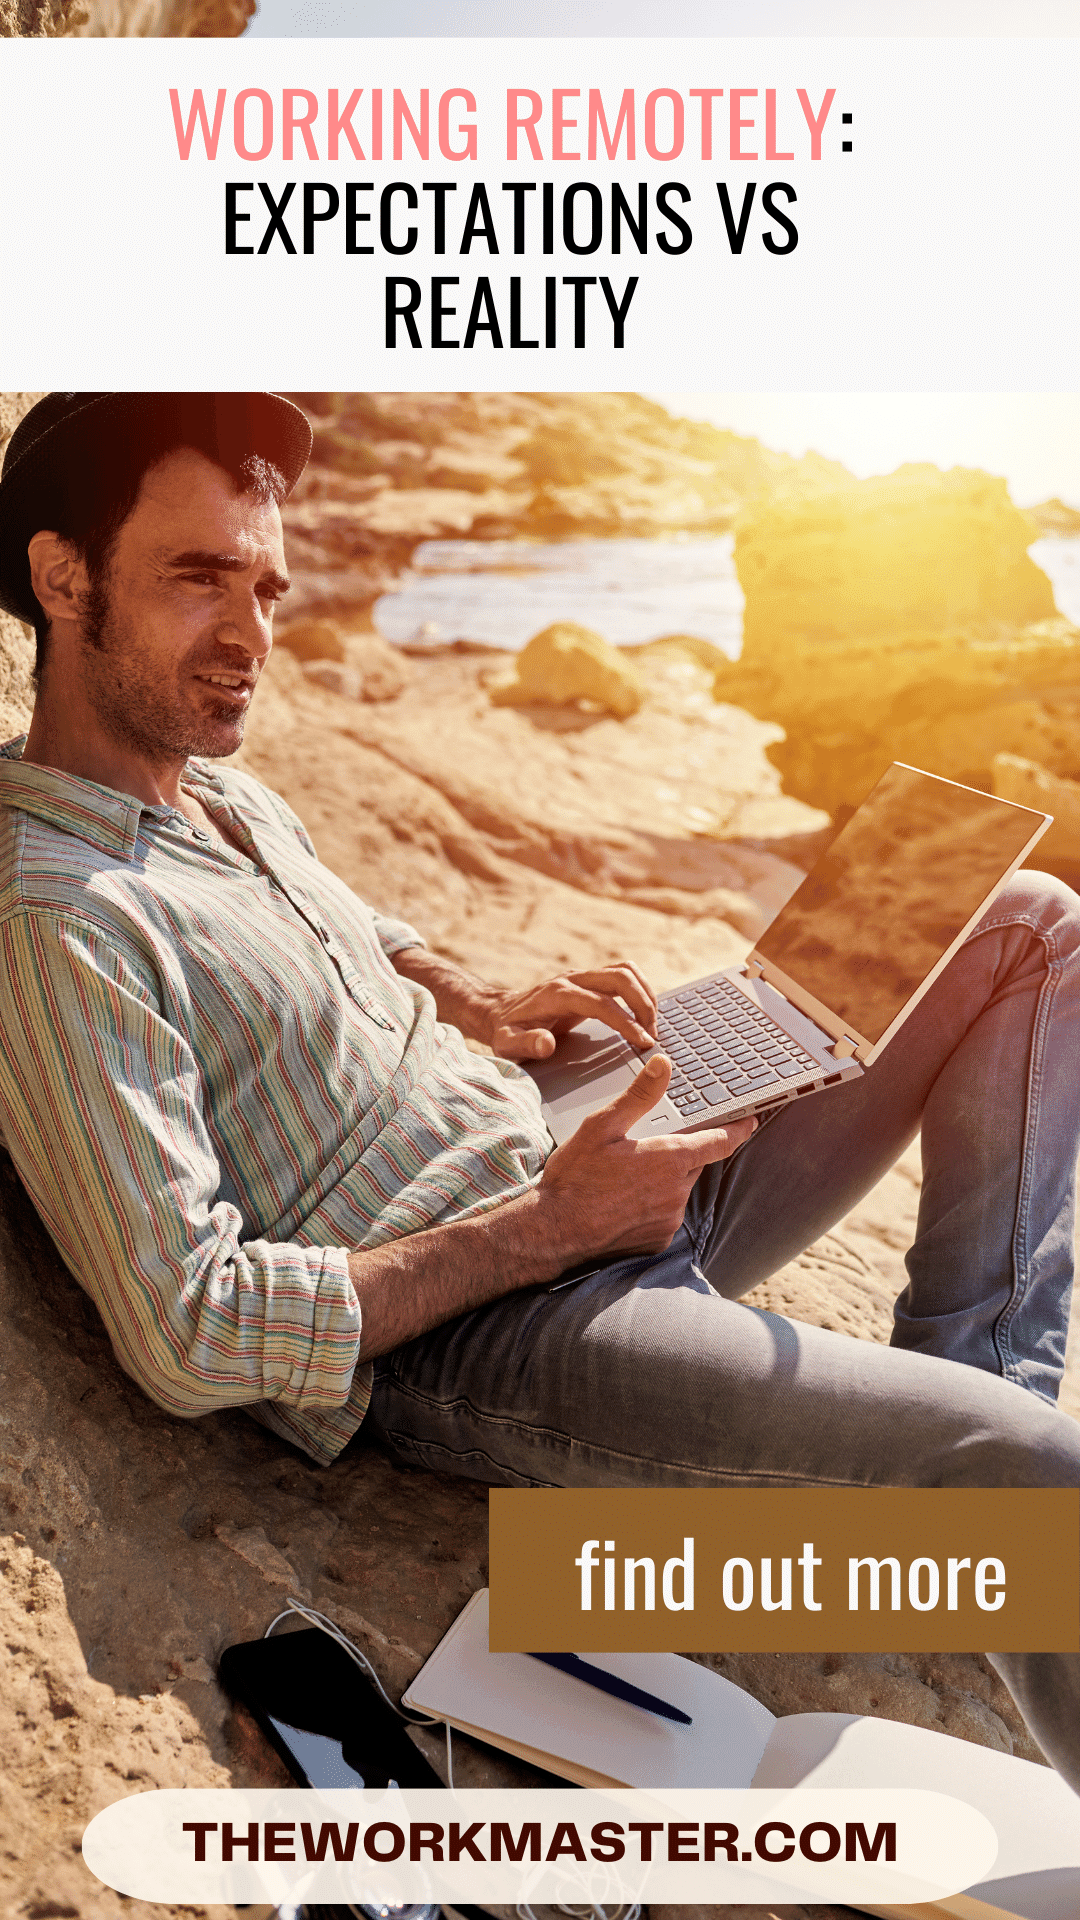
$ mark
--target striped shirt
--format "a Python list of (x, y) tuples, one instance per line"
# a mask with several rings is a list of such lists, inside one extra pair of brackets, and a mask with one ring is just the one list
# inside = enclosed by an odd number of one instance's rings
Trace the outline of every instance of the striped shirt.
[(246, 773), (189, 760), (182, 783), (246, 851), (220, 844), (179, 813), (21, 759), (22, 738), (0, 748), (0, 1137), (65, 1262), (100, 1310), (120, 1364), (160, 1406), (182, 1417), (240, 1404), (322, 1463), (333, 1459), (360, 1425), (370, 1397), (372, 1366), (357, 1364), (361, 1310), (347, 1271), (347, 1253), (492, 1208), (538, 1179), (551, 1145), (532, 1080), (509, 1063), (470, 1052), (457, 1030), (438, 1022), (431, 994), (393, 971), (392, 955), (422, 941), (410, 926), (375, 913), (318, 860), (304, 827), (283, 801)]

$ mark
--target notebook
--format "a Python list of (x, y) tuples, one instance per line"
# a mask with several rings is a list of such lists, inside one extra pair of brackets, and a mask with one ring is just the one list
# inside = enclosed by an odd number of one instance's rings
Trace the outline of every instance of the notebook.
[(1051, 1769), (927, 1729), (839, 1712), (779, 1717), (722, 1676), (678, 1654), (589, 1652), (587, 1660), (692, 1715), (689, 1727), (662, 1719), (518, 1653), (488, 1652), (488, 1590), (475, 1594), (402, 1698), (406, 1707), (448, 1721), (452, 1727), (584, 1787), (841, 1787), (913, 1786), (967, 1800), (985, 1814), (998, 1832), (1000, 1851), (990, 1876), (965, 1894), (916, 1908), (867, 1908), (886, 1920), (1076, 1920), (1080, 1913), (1080, 1800)]
[[(718, 1125), (751, 1113), (761, 1114), (860, 1074), (901, 1030), (903, 1023), (1050, 823), (1049, 816), (894, 762), (763, 934), (745, 965), (718, 971), (660, 997), (657, 1042), (673, 1065), (666, 1093), (630, 1131), (631, 1139)], [(587, 1020), (560, 1040), (552, 1057), (528, 1067), (540, 1090), (545, 1123), (559, 1145), (573, 1134), (584, 1118), (629, 1086), (646, 1057), (598, 1020)]]

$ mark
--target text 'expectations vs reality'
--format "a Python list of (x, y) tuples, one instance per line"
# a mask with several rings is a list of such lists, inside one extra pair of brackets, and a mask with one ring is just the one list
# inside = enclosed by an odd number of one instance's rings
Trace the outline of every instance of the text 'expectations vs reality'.
[[(626, 320), (639, 280), (632, 274), (618, 290), (608, 275), (545, 275), (524, 287), (519, 274), (497, 287), (486, 273), (468, 283), (464, 294), (449, 296), (445, 290), (462, 286), (461, 275), (434, 275), (423, 281), (401, 274), (385, 278), (385, 347), (473, 348), (481, 336), (492, 348), (555, 348), (571, 333), (576, 349), (587, 346), (590, 320), (610, 322), (612, 347), (624, 347)], [(420, 217), (426, 220), (425, 244), (436, 256), (448, 253), (448, 196), (457, 190), (456, 182), (388, 183), (377, 193), (373, 181), (348, 181), (341, 190), (331, 182), (305, 180), (297, 197), (295, 181), (287, 182), (278, 197), (266, 181), (225, 183), (225, 253), (265, 256), (275, 244), (288, 255), (315, 253), (317, 229), (334, 222), (340, 250), (349, 255), (409, 255), (421, 242)], [(604, 245), (615, 256), (632, 247), (644, 255), (652, 244), (669, 257), (689, 251), (693, 229), (680, 209), (691, 201), (690, 189), (681, 182), (665, 182), (651, 194), (645, 181), (628, 191), (612, 182), (608, 198), (594, 182), (577, 181), (561, 189), (556, 222), (556, 194), (553, 182), (504, 182), (501, 191), (512, 197), (512, 253), (522, 255), (538, 240), (541, 254), (579, 256), (594, 254)], [(511, 235), (505, 231), (501, 246), (488, 187), (476, 181), (449, 250), (466, 257), (479, 244), (488, 256), (499, 255)], [(798, 228), (782, 207), (796, 202), (795, 189), (785, 182), (770, 182), (760, 193), (763, 246), (775, 257), (790, 255), (798, 244)], [(756, 181), (744, 184), (735, 203), (726, 182), (717, 182), (718, 223), (732, 255), (743, 253), (759, 193)], [(539, 190), (537, 232), (528, 232), (527, 196)], [(662, 224), (649, 228), (653, 211)], [(590, 304), (588, 289), (600, 289)]]

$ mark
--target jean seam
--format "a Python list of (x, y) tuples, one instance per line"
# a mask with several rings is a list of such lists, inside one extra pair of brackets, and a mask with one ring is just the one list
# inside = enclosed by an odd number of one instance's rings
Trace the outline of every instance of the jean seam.
[[(688, 1461), (659, 1459), (654, 1455), (640, 1455), (621, 1448), (602, 1447), (568, 1433), (563, 1429), (502, 1414), (494, 1415), (483, 1411), (464, 1395), (445, 1402), (395, 1378), (394, 1389), (413, 1402), (442, 1414), (465, 1411), (481, 1430), (509, 1431), (535, 1441), (546, 1442), (568, 1453), (589, 1453), (631, 1468), (646, 1466), (739, 1484), (764, 1482), (800, 1486), (872, 1487), (891, 1483), (862, 1480), (852, 1476), (827, 1476), (793, 1470), (711, 1467), (701, 1468)], [(379, 1416), (383, 1429), (394, 1444), (422, 1451), (434, 1450), (452, 1459), (475, 1451), (493, 1459), (485, 1446), (473, 1444), (458, 1449), (438, 1440), (425, 1440), (411, 1432), (399, 1432), (389, 1419)], [(502, 1470), (519, 1472), (504, 1466)]]
[(1014, 913), (981, 922), (970, 938), (1023, 925), (1042, 944), (1047, 957), (1046, 976), (1037, 1002), (1031, 1035), (1026, 1089), (1023, 1140), (1013, 1232), (1011, 1240), (1012, 1287), (1010, 1297), (994, 1325), (992, 1337), (1001, 1376), (1013, 1384), (1023, 1385), (1022, 1374), (1011, 1349), (1010, 1328), (1026, 1299), (1030, 1285), (1028, 1232), (1030, 1204), (1034, 1177), (1035, 1141), (1046, 1037), (1054, 995), (1063, 975), (1063, 964), (1053, 932), (1030, 913)]
[(1011, 1327), (1027, 1296), (1030, 1286), (1030, 1211), (1036, 1155), (1036, 1138), (1040, 1117), (1040, 1097), (1044, 1076), (1045, 1045), (1054, 995), (1063, 976), (1063, 965), (1052, 933), (1045, 929), (1035, 929), (1047, 955), (1047, 974), (1037, 1005), (1031, 1038), (1023, 1148), (1013, 1240), (1013, 1294), (1001, 1315), (995, 1333), (995, 1342), (1002, 1360), (1004, 1376), (1020, 1384), (1021, 1374), (1011, 1347)]

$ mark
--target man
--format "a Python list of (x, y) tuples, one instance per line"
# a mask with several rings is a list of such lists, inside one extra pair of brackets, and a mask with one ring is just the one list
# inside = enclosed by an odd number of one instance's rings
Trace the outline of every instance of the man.
[[(63, 1258), (100, 1308), (121, 1364), (174, 1414), (239, 1404), (325, 1463), (363, 1426), (408, 1461), (510, 1484), (1080, 1485), (1080, 1427), (1054, 1410), (1068, 1320), (1078, 1113), (1073, 1072), (1080, 1015), (1080, 903), (1056, 882), (1025, 873), (999, 900), (881, 1060), (859, 1081), (754, 1123), (635, 1143), (626, 1134), (667, 1086), (668, 1062), (653, 1052), (631, 1088), (553, 1151), (531, 1081), (510, 1062), (545, 1055), (575, 1020), (598, 1014), (645, 1051), (655, 1040), (655, 997), (631, 965), (604, 966), (515, 993), (483, 984), (429, 953), (410, 925), (375, 914), (320, 865), (297, 817), (252, 778), (208, 763), (237, 749), (287, 580), (279, 507), (303, 467), (311, 441), (302, 414), (277, 396), (56, 395), (40, 403), (12, 436), (0, 484), (0, 602), (36, 626), (39, 685), (31, 729), (0, 755), (0, 1133)], [(741, 1308), (735, 1299), (831, 1225), (890, 1165), (921, 1125), (927, 1177), (891, 1350)], [(1080, 1786), (1077, 1662), (1013, 1662), (1008, 1675), (1051, 1754)], [(462, 1035), (489, 1042), (492, 1057), (467, 1050)]]

